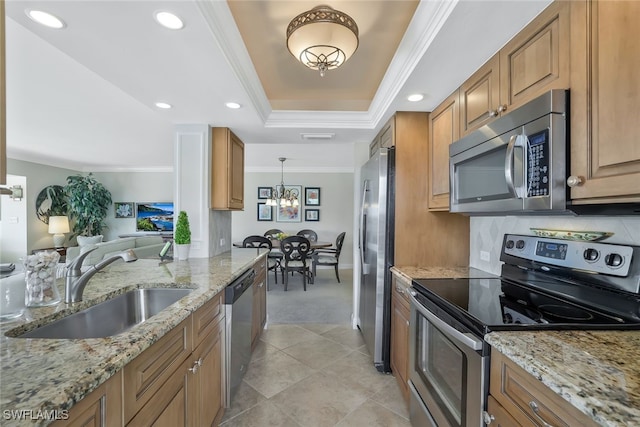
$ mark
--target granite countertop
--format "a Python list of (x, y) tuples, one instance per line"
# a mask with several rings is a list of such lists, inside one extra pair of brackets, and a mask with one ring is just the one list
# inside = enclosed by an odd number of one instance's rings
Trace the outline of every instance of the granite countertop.
[(410, 281), (414, 279), (431, 279), (454, 278), (492, 278), (497, 276), (492, 274), (475, 268), (469, 267), (426, 267), (404, 266), (391, 266), (391, 271), (396, 273), (406, 280)]
[(509, 358), (600, 425), (625, 427), (640, 424), (640, 364), (636, 361), (640, 351), (640, 331), (543, 331), (521, 332), (509, 332), (493, 332), (485, 336), (489, 344)]
[[(85, 289), (83, 301), (72, 306), (63, 302), (55, 306), (29, 309), (18, 319), (0, 324), (0, 423), (4, 426), (45, 425), (50, 422), (36, 415), (44, 411), (59, 411), (67, 409), (95, 389), (215, 295), (254, 264), (257, 259), (267, 253), (264, 249), (234, 249), (214, 257), (161, 263), (157, 260), (141, 259), (133, 263), (115, 262), (94, 276)], [(13, 335), (75, 312), (135, 288), (152, 286), (194, 288), (190, 294), (145, 322), (125, 332), (112, 337), (85, 339), (34, 339), (12, 338), (4, 334)], [(20, 419), (10, 415), (9, 411), (25, 411)], [(64, 279), (58, 279), (58, 285), (64, 298)]]
[[(640, 424), (640, 364), (636, 360), (640, 352), (640, 331), (503, 331), (487, 334), (484, 339), (496, 349), (501, 352), (571, 404), (591, 418), (599, 425), (610, 427), (625, 427)], [(394, 266), (391, 270), (408, 280), (437, 278), (494, 277), (496, 276), (478, 269), (463, 267), (414, 267)]]

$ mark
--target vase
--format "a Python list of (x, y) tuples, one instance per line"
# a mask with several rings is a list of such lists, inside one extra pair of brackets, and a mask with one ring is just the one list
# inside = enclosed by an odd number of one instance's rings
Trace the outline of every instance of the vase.
[(176, 256), (178, 260), (187, 260), (189, 256), (190, 244), (175, 244), (175, 248)]
[(54, 305), (61, 301), (60, 294), (56, 285), (56, 271), (57, 265), (60, 255), (56, 252), (41, 251), (35, 254), (27, 256), (23, 261), (25, 272), (25, 280), (26, 284), (25, 295), (25, 305), (28, 307), (34, 307)]

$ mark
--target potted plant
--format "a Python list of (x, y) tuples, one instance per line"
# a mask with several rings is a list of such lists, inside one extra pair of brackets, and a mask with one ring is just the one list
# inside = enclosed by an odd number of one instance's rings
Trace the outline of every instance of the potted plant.
[(178, 217), (174, 233), (174, 241), (176, 249), (176, 253), (178, 260), (184, 260), (188, 259), (189, 250), (191, 241), (191, 234), (188, 216), (185, 211), (180, 211)]
[(69, 217), (74, 220), (73, 231), (75, 235), (90, 236), (95, 236), (101, 234), (102, 229), (106, 227), (105, 219), (112, 202), (111, 193), (89, 173), (87, 176), (77, 175), (67, 177), (67, 183), (65, 190), (67, 195), (68, 211)]

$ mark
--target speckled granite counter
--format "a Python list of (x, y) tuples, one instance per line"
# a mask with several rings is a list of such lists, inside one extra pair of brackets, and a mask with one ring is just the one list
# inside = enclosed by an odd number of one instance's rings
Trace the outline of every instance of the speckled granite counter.
[(428, 279), (451, 278), (490, 278), (496, 276), (492, 274), (472, 267), (425, 267), (403, 266), (395, 266), (390, 269), (399, 275), (409, 281), (413, 279)]
[(485, 338), (490, 344), (600, 425), (625, 427), (640, 425), (640, 364), (637, 360), (640, 350), (640, 331), (540, 331), (538, 332), (495, 332), (488, 334)]
[[(0, 424), (4, 426), (47, 425), (48, 421), (27, 416), (22, 419), (14, 419), (7, 411), (31, 411), (34, 416), (40, 411), (66, 410), (96, 388), (192, 313), (250, 267), (260, 257), (267, 253), (264, 249), (233, 249), (214, 258), (182, 260), (159, 265), (158, 260), (141, 259), (133, 263), (114, 263), (93, 277), (85, 289), (83, 302), (69, 306), (63, 302), (53, 307), (30, 309), (20, 318), (11, 322), (0, 323)], [(190, 294), (145, 322), (121, 334), (112, 337), (97, 339), (71, 340), (10, 338), (4, 335), (9, 331), (33, 329), (33, 325), (48, 323), (54, 318), (62, 317), (134, 288), (151, 286), (174, 287), (186, 287), (195, 289)], [(59, 278), (58, 284), (64, 297), (64, 282)]]

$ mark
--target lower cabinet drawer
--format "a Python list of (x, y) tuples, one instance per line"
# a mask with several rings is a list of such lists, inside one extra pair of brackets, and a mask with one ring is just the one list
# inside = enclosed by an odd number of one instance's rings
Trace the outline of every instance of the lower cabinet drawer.
[(491, 356), (491, 366), (490, 393), (521, 426), (540, 426), (551, 425), (555, 427), (571, 427), (575, 426), (588, 427), (596, 427), (595, 422), (588, 417), (515, 363), (498, 351), (493, 350)]
[(125, 424), (129, 422), (134, 416), (163, 386), (168, 379), (192, 352), (192, 317), (190, 316), (182, 322), (132, 361), (125, 366), (123, 379), (124, 383), (123, 391)]

